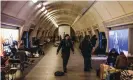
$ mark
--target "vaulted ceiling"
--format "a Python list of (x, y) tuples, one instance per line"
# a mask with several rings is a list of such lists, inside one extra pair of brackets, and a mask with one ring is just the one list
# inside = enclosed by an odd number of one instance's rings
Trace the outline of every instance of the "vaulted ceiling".
[(2, 24), (14, 24), (18, 26), (24, 26), (27, 31), (32, 25), (32, 29), (34, 24), (35, 28), (36, 29), (40, 29), (49, 30), (49, 29), (53, 30), (59, 26), (59, 25), (63, 24), (67, 24), (71, 26), (77, 18), (83, 14), (88, 8), (90, 8), (94, 1), (39, 1), (35, 3), (34, 3), (31, 1), (2, 1), (1, 6), (2, 20)]
[[(42, 1), (39, 1), (35, 3), (32, 2), (34, 1), (2, 1), (1, 4), (1, 18), (2, 24), (6, 24), (10, 25), (23, 27), (23, 31), (32, 28), (35, 30), (40, 30), (43, 32), (45, 31), (54, 32), (54, 31), (59, 25), (63, 24), (67, 24), (71, 26), (75, 31), (79, 32), (83, 32), (89, 30), (91, 30), (95, 35), (94, 29), (97, 28), (101, 31), (106, 31), (106, 27), (110, 27), (116, 25), (122, 24), (133, 23), (133, 1), (96, 1), (92, 0), (90, 1), (77, 1), (71, 0), (73, 1), (53, 1), (49, 0), (45, 1), (46, 0)], [(37, 33), (36, 31), (35, 35)]]

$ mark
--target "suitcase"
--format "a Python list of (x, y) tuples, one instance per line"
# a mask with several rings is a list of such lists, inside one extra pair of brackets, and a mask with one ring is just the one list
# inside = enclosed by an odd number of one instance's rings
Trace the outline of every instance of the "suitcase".
[(64, 72), (58, 71), (56, 71), (54, 75), (57, 76), (64, 76)]

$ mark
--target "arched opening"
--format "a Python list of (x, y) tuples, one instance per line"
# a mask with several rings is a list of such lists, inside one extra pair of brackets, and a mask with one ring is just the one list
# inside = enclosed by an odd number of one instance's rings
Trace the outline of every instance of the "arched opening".
[(65, 34), (69, 34), (71, 38), (77, 38), (75, 37), (76, 35), (74, 30), (70, 25), (66, 24), (62, 24), (60, 25), (59, 26), (59, 27), (55, 29), (53, 36), (54, 36), (55, 40), (59, 40), (60, 37), (60, 35), (63, 40)]

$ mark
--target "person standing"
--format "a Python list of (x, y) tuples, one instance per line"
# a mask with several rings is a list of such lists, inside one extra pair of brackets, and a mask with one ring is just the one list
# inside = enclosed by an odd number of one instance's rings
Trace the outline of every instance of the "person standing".
[(90, 40), (92, 44), (93, 47), (95, 47), (97, 39), (96, 35), (95, 34), (94, 36), (92, 36), (91, 40)]
[(60, 42), (62, 39), (61, 34), (60, 36)]
[(88, 36), (86, 35), (83, 40), (80, 44), (80, 47), (79, 47), (82, 53), (84, 60), (84, 71), (90, 71), (91, 67), (91, 56), (92, 46), (90, 40), (90, 36)]
[(96, 47), (97, 37), (96, 35), (93, 35), (90, 40), (91, 43), (93, 48), (92, 50), (92, 54), (96, 53), (95, 52)]
[(58, 47), (57, 52), (57, 56), (59, 52), (62, 47), (62, 53), (63, 65), (63, 69), (66, 74), (67, 72), (67, 65), (70, 55), (70, 48), (73, 52), (74, 55), (74, 50), (72, 42), (70, 39), (70, 37), (67, 33), (62, 41), (61, 39), (60, 45)]

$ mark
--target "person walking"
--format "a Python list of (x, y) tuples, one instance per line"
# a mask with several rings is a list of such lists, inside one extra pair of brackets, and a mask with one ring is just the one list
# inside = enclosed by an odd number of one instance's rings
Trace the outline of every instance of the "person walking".
[(73, 52), (74, 55), (74, 50), (72, 42), (70, 39), (70, 37), (67, 33), (62, 41), (61, 39), (60, 45), (58, 47), (57, 52), (57, 56), (59, 52), (62, 47), (62, 53), (63, 65), (63, 69), (66, 74), (67, 72), (67, 65), (70, 55), (70, 48)]
[(91, 56), (92, 46), (90, 40), (90, 36), (88, 36), (86, 35), (83, 40), (80, 44), (80, 47), (79, 47), (83, 56), (84, 60), (84, 71), (90, 71), (91, 67)]

